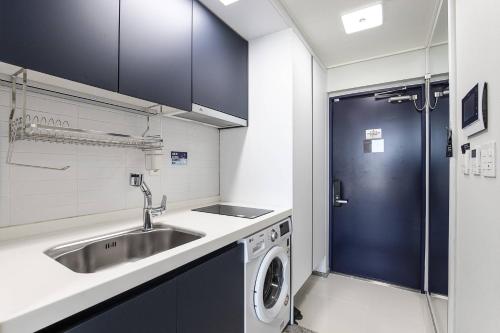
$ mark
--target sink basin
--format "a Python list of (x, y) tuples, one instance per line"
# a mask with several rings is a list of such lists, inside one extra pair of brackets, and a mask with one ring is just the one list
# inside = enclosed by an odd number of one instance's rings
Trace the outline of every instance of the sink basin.
[(73, 271), (80, 273), (92, 273), (118, 264), (135, 261), (139, 260), (193, 241), (202, 238), (204, 235), (178, 229), (163, 225), (155, 225), (153, 229), (149, 231), (144, 231), (140, 228), (125, 231), (101, 236), (66, 244), (60, 245), (45, 251), (47, 255)]

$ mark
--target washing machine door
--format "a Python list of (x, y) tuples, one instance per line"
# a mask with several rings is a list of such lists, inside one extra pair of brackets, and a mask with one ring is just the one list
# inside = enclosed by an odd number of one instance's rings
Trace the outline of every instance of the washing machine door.
[(254, 292), (254, 306), (258, 319), (266, 323), (272, 322), (278, 315), (289, 299), (289, 284), (287, 272), (289, 263), (289, 259), (285, 249), (279, 246), (275, 246), (265, 255), (260, 265), (256, 280)]

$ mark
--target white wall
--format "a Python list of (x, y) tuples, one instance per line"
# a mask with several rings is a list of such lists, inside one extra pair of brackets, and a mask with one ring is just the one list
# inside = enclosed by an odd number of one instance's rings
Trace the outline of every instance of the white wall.
[(293, 67), (293, 143), (293, 216), (292, 253), (293, 257), (292, 274), (292, 296), (300, 289), (312, 272), (312, 243), (313, 239), (312, 230), (313, 221), (312, 192), (313, 188), (312, 179), (313, 154), (312, 149), (312, 102), (312, 56), (298, 37), (294, 33), (292, 37)]
[(312, 270), (312, 88), (311, 55), (291, 29), (249, 41), (249, 127), (221, 131), (221, 200), (261, 206), (278, 206), (293, 207), (292, 274), (292, 293), (296, 292), (310, 275)]
[(292, 139), (293, 133), (293, 90), (292, 55), (290, 51), (290, 31), (284, 31), (250, 41), (249, 46), (249, 128), (228, 129), (221, 131), (221, 199), (225, 201), (232, 201), (252, 204), (264, 207), (269, 206), (279, 206), (292, 207), (293, 193), (292, 173), (293, 155)]
[[(425, 49), (414, 51), (381, 58), (335, 67), (328, 70), (328, 84), (327, 88), (329, 92), (337, 92), (362, 87), (366, 87), (394, 82), (399, 82), (424, 77), (426, 70)], [(430, 48), (430, 68), (433, 75), (443, 74), (448, 72), (448, 45), (446, 44)]]
[[(32, 163), (53, 166), (71, 165), (68, 171), (56, 171), (10, 166), (5, 163), (8, 146), (8, 119), (10, 111), (10, 89), (0, 86), (0, 227), (138, 207), (142, 207), (143, 203), (142, 193), (138, 189), (128, 186), (128, 176), (130, 172), (139, 172), (146, 173), (144, 169), (144, 152), (129, 149), (109, 148), (43, 143), (16, 142), (13, 161), (24, 163)], [(165, 141), (165, 154), (163, 166), (159, 176), (147, 177), (148, 184), (151, 186), (154, 198), (157, 203), (161, 200), (162, 194), (167, 194), (169, 202), (180, 201), (219, 195), (219, 134), (217, 129), (173, 119), (161, 118), (152, 118), (152, 133), (162, 133)], [(71, 126), (137, 135), (141, 135), (146, 125), (145, 117), (38, 94), (28, 94), (28, 114), (67, 120)], [(170, 161), (170, 150), (188, 151), (188, 166), (171, 166)]]
[(431, 47), (429, 51), (429, 57), (430, 73), (433, 75), (447, 74), (449, 71), (449, 44), (445, 44), (435, 47)]
[(328, 165), (329, 155), (328, 135), (329, 131), (328, 110), (328, 97), (326, 91), (327, 78), (325, 70), (313, 59), (313, 269), (325, 273), (329, 272), (328, 261), (329, 239), (329, 192), (329, 169)]
[[(475, 176), (464, 176), (457, 167), (457, 209), (455, 279), (455, 307), (454, 322), (455, 332), (460, 333), (478, 332), (485, 333), (500, 332), (500, 208), (499, 204), (500, 192), (500, 178), (492, 179)], [(484, 133), (469, 140), (463, 135), (461, 130), (458, 131), (458, 145), (470, 141), (472, 147), (494, 139), (500, 145), (500, 67), (498, 63), (500, 56), (500, 46), (498, 42), (500, 34), (500, 22), (498, 18), (500, 11), (500, 3), (496, 0), (456, 0), (456, 66), (457, 106), (456, 111), (457, 123), (461, 124), (461, 98), (479, 81), (487, 81), (489, 85), (489, 129)]]

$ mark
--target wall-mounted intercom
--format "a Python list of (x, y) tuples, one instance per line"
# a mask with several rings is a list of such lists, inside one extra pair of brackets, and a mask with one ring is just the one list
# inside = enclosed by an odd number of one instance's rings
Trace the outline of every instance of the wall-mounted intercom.
[(462, 100), (462, 127), (464, 134), (469, 137), (486, 129), (488, 122), (488, 95), (487, 82), (476, 84), (467, 94)]

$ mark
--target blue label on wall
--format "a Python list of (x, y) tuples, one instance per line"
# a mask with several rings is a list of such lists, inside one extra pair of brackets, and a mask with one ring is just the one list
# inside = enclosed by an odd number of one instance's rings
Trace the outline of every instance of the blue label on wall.
[(171, 157), (172, 165), (187, 165), (187, 160), (188, 156), (187, 152), (185, 152), (171, 151)]

